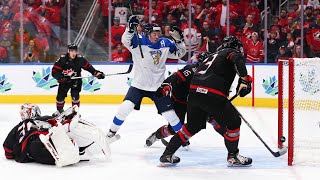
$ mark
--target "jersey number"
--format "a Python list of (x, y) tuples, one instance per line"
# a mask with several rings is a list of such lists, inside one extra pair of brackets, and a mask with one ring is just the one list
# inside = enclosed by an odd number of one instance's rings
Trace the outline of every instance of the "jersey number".
[(19, 143), (23, 140), (26, 133), (27, 132), (30, 130), (33, 124), (30, 122), (26, 122), (28, 123), (24, 123), (20, 126), (19, 126), (18, 130), (19, 134)]
[(218, 54), (214, 54), (212, 58), (211, 60), (211, 58), (207, 58), (203, 63), (203, 65), (202, 63), (200, 70), (199, 68), (197, 73), (200, 74), (205, 74), (206, 72), (210, 67), (214, 61)]

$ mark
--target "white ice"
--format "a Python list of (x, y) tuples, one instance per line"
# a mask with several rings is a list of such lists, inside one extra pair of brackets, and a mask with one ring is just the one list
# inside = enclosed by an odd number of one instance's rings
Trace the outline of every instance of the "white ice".
[[(164, 146), (160, 142), (156, 142), (151, 148), (144, 148), (145, 139), (160, 126), (166, 123), (164, 119), (156, 113), (156, 108), (152, 105), (142, 105), (141, 110), (133, 112), (124, 123), (118, 133), (121, 135), (121, 139), (111, 145), (112, 153), (112, 162), (106, 162), (99, 156), (94, 158), (88, 162), (82, 162), (72, 166), (61, 168), (33, 163), (20, 164), (12, 160), (7, 160), (4, 156), (4, 150), (0, 147), (0, 180), (9, 179), (43, 179), (47, 180), (68, 179), (78, 179), (91, 180), (106, 179), (121, 180), (125, 179), (136, 180), (177, 180), (228, 179), (238, 180), (239, 179), (260, 179), (295, 179), (299, 180), (304, 179), (315, 179), (319, 178), (320, 172), (319, 166), (299, 166), (287, 167), (287, 155), (277, 158), (272, 156), (247, 126), (243, 123), (241, 127), (240, 145), (239, 146), (241, 155), (253, 157), (253, 163), (252, 167), (242, 168), (227, 168), (226, 161), (227, 152), (224, 146), (223, 139), (215, 132), (210, 124), (207, 124), (207, 129), (200, 132), (191, 139), (191, 151), (186, 151), (181, 149), (175, 154), (180, 157), (181, 161), (176, 167), (164, 168), (157, 167), (159, 158), (164, 150)], [(240, 107), (240, 111), (273, 150), (277, 152), (277, 112), (275, 109), (255, 108), (246, 108)], [(83, 119), (92, 122), (105, 131), (107, 130), (119, 105), (93, 105), (81, 104), (80, 111)], [(3, 143), (8, 133), (19, 121), (19, 105), (0, 105), (0, 142)], [(41, 105), (42, 114), (51, 114), (56, 109), (53, 104)]]

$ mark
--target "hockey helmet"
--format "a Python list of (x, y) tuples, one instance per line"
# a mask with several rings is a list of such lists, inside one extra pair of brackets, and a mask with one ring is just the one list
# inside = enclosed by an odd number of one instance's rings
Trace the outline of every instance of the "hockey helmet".
[(68, 46), (68, 50), (72, 50), (70, 49), (74, 50), (77, 50), (78, 48), (76, 44), (74, 43), (70, 43)]
[(149, 35), (150, 34), (154, 31), (158, 31), (161, 32), (161, 27), (157, 24), (154, 23), (150, 24), (145, 24), (144, 26), (144, 30), (145, 34)]
[(23, 121), (27, 119), (32, 119), (36, 117), (41, 116), (41, 112), (39, 107), (37, 105), (33, 104), (26, 103), (22, 105), (21, 104), (20, 113), (21, 118)]
[(220, 50), (221, 50), (225, 48), (232, 48), (237, 50), (241, 52), (243, 52), (243, 45), (241, 41), (234, 36), (226, 36), (222, 41), (222, 45), (217, 49)]

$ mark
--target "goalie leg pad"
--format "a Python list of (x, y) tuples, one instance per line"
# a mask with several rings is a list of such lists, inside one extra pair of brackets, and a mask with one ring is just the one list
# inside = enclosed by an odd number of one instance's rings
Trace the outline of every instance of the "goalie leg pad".
[(107, 159), (109, 159), (111, 155), (111, 151), (109, 146), (108, 141), (105, 134), (98, 128), (89, 124), (85, 124), (87, 123), (78, 119), (80, 118), (73, 118), (73, 119), (70, 124), (69, 128), (71, 133), (81, 138), (87, 139), (88, 141), (92, 141), (97, 144), (99, 145)]
[(49, 129), (49, 133), (45, 136), (44, 135), (40, 135), (39, 137), (42, 142), (51, 154), (55, 160), (56, 166), (61, 167), (77, 163), (80, 161), (79, 152), (79, 150), (77, 146), (73, 144), (68, 136), (65, 132), (64, 128), (60, 125), (58, 126), (56, 128), (56, 126)]

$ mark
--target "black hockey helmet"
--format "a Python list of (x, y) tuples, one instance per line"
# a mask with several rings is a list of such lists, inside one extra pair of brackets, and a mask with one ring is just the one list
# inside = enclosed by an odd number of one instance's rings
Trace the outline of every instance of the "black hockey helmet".
[(225, 48), (232, 48), (237, 50), (241, 52), (243, 52), (243, 45), (241, 41), (234, 36), (227, 36), (222, 40), (222, 44), (219, 48), (218, 46), (218, 50), (221, 50)]
[(207, 51), (205, 51), (201, 52), (198, 56), (198, 62), (201, 63), (206, 59), (208, 58), (211, 53)]
[(76, 44), (74, 43), (70, 43), (68, 46), (68, 50), (77, 50), (78, 48)]
[(149, 24), (150, 23), (144, 25), (144, 30), (145, 34), (149, 35), (150, 34), (154, 31), (158, 31), (161, 32), (161, 27), (157, 24), (153, 23)]

